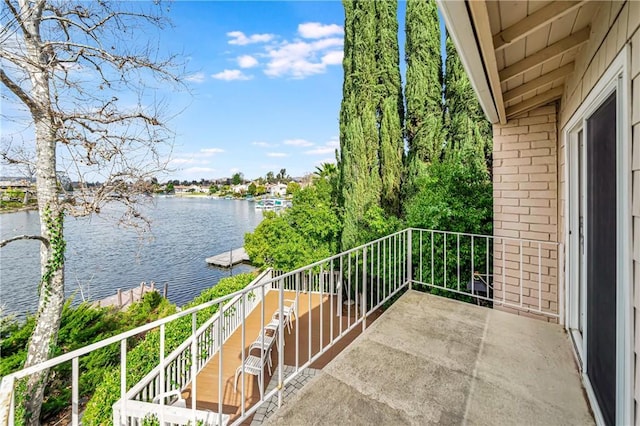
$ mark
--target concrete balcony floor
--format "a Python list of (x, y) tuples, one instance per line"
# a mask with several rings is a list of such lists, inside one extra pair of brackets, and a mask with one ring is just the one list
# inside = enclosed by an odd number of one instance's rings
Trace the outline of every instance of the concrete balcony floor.
[(558, 425), (563, 424), (595, 424), (583, 390), (568, 337), (561, 326), (414, 291), (408, 291), (389, 309), (299, 392), (267, 420), (267, 424), (308, 425), (313, 424), (414, 425), (437, 424), (509, 425), (520, 424)]

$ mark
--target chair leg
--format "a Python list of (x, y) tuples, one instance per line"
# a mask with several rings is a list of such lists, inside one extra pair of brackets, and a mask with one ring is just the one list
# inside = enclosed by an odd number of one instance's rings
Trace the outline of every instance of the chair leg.
[(234, 393), (238, 392), (237, 391), (237, 386), (238, 374), (240, 371), (241, 367), (240, 367), (236, 369), (234, 381)]

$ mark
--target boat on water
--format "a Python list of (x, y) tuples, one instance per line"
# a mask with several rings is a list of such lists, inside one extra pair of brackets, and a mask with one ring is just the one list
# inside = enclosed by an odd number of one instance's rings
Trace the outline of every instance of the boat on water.
[(286, 208), (291, 206), (291, 201), (283, 199), (263, 199), (255, 202), (255, 210), (278, 210)]

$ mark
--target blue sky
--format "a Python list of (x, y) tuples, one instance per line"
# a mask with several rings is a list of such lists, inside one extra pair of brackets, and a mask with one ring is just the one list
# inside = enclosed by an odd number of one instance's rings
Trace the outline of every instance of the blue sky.
[[(340, 1), (175, 1), (162, 4), (174, 27), (156, 34), (149, 32), (151, 39), (157, 36), (161, 51), (178, 54), (186, 67), (186, 82), (190, 93), (173, 93), (163, 89), (157, 92), (173, 117), (168, 124), (176, 134), (169, 167), (173, 170), (161, 179), (196, 180), (229, 177), (236, 172), (242, 172), (249, 180), (284, 168), (293, 177), (312, 172), (322, 163), (335, 161), (335, 151), (338, 147), (339, 115), (343, 77), (342, 64), (344, 11)], [(401, 70), (404, 74), (404, 25), (405, 3), (400, 0), (398, 13)], [(3, 135), (11, 138), (25, 128), (5, 119), (5, 114), (2, 121)], [(26, 133), (17, 139), (27, 140), (33, 136)], [(139, 41), (144, 42), (145, 32), (138, 33)], [(10, 112), (10, 106), (5, 104), (3, 113)]]
[(179, 1), (171, 4), (168, 15), (175, 26), (168, 38), (166, 33), (161, 36), (167, 49), (187, 55), (187, 78), (193, 97), (178, 96), (177, 105), (184, 104), (187, 108), (170, 123), (177, 133), (171, 165), (175, 170), (170, 177), (181, 179), (196, 179), (228, 176), (240, 170), (248, 179), (263, 176), (269, 171), (277, 172), (284, 167), (291, 176), (299, 176), (312, 171), (322, 162), (335, 161), (335, 150), (338, 146), (338, 120), (342, 88), (343, 10), (340, 1), (308, 2), (255, 2)]

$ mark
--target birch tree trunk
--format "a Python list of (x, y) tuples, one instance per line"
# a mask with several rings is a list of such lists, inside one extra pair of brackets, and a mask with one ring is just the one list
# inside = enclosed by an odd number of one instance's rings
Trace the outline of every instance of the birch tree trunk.
[[(64, 216), (84, 216), (100, 212), (101, 206), (108, 202), (117, 202), (125, 206), (121, 220), (124, 224), (149, 226), (136, 207), (137, 196), (149, 189), (151, 178), (166, 170), (172, 135), (161, 118), (157, 91), (174, 89), (182, 83), (180, 77), (174, 73), (178, 66), (173, 56), (165, 57), (150, 43), (131, 41), (131, 32), (151, 27), (163, 28), (165, 21), (157, 12), (162, 10), (158, 3), (52, 0), (3, 0), (5, 7), (0, 15), (0, 81), (25, 113), (25, 120), (31, 123), (26, 140), (33, 140), (33, 146), (12, 151), (3, 145), (0, 151), (0, 160), (9, 164), (23, 164), (35, 171), (40, 227), (40, 236), (23, 236), (7, 240), (38, 239), (42, 242), (40, 249), (41, 278), (35, 328), (29, 343), (25, 367), (36, 365), (48, 360), (56, 343), (64, 302), (64, 273), (65, 255)], [(50, 371), (43, 370), (28, 379), (24, 405), (26, 425), (40, 424), (40, 413)], [(65, 197), (58, 178), (61, 173), (72, 176), (81, 186), (71, 197)], [(103, 180), (96, 190), (87, 190), (86, 179)], [(32, 158), (24, 159), (23, 152), (34, 152)]]

